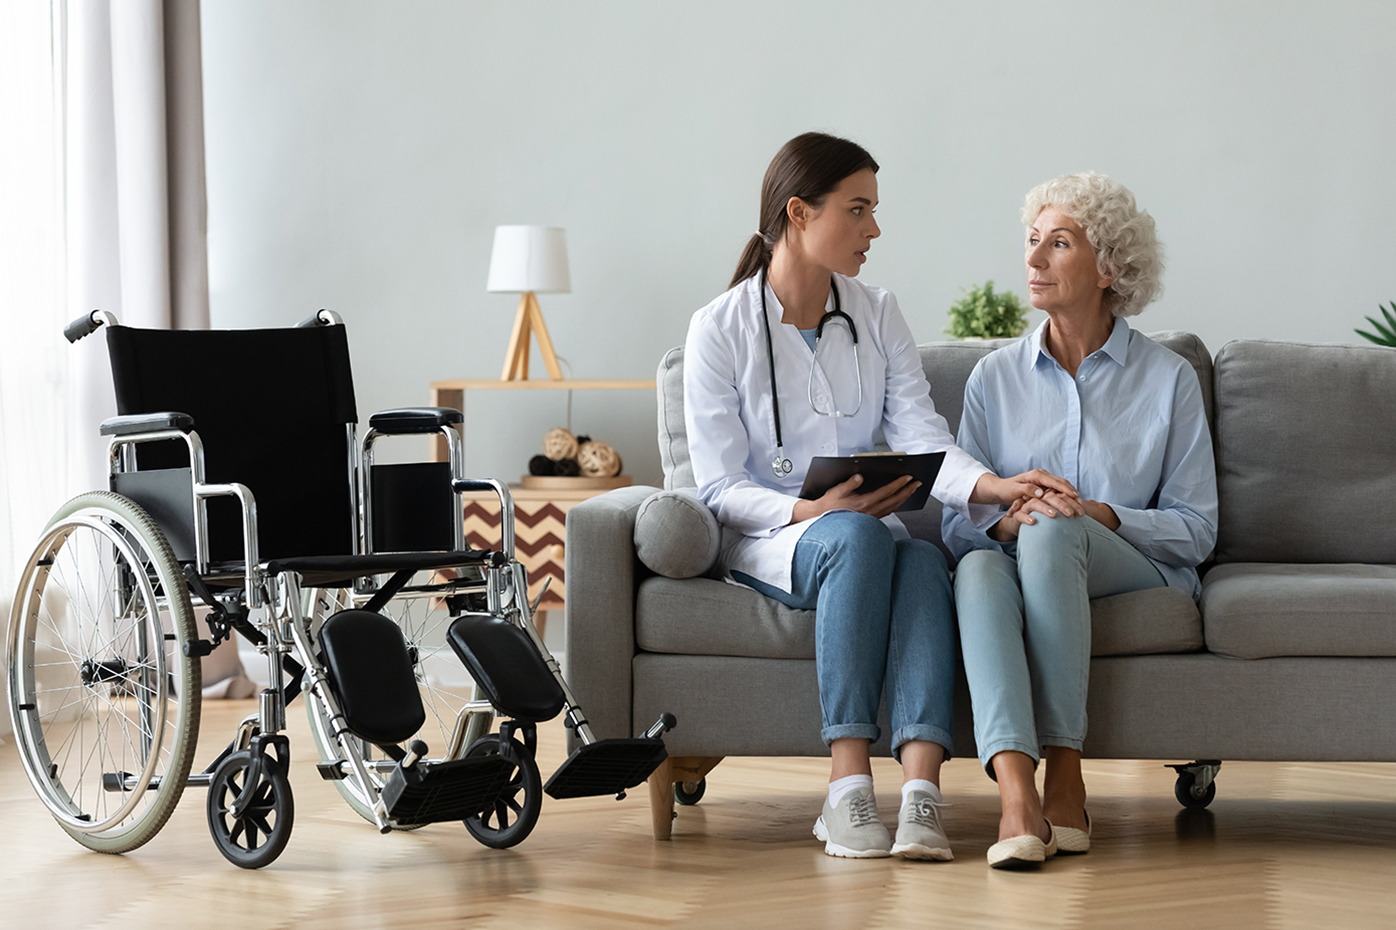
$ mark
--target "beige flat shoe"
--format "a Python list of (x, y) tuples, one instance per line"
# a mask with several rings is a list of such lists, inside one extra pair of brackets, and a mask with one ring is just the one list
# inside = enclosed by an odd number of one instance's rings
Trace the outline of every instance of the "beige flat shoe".
[(1035, 835), (1029, 834), (1012, 837), (995, 843), (989, 848), (987, 856), (990, 867), (997, 869), (1023, 869), (1035, 867), (1056, 855), (1058, 848), (1055, 828), (1051, 837), (1046, 843)]
[(1084, 831), (1076, 828), (1051, 825), (1054, 839), (1059, 853), (1065, 855), (1083, 854), (1089, 852), (1091, 843), (1091, 823), (1088, 812), (1086, 818), (1087, 827)]

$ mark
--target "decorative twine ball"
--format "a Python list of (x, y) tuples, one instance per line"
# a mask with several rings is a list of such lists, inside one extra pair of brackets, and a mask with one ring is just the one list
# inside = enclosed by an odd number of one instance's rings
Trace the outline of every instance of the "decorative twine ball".
[(577, 461), (572, 458), (565, 458), (555, 462), (555, 475), (559, 477), (577, 477), (580, 473), (580, 469)]
[(588, 477), (608, 477), (618, 475), (622, 467), (621, 456), (605, 441), (593, 440), (580, 445), (577, 455), (582, 474)]
[(566, 459), (575, 459), (578, 453), (578, 441), (571, 431), (563, 427), (555, 427), (545, 435), (543, 442), (543, 450), (548, 459), (556, 462)]
[(535, 476), (552, 476), (556, 474), (556, 466), (554, 462), (545, 455), (535, 455), (530, 460), (528, 466), (529, 474)]

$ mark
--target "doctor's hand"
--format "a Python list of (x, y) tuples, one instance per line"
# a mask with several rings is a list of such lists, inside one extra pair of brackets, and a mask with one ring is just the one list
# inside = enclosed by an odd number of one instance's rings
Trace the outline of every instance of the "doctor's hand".
[(813, 500), (798, 500), (795, 505), (791, 523), (799, 523), (832, 510), (848, 510), (867, 514), (880, 518), (895, 512), (922, 484), (909, 476), (902, 476), (877, 489), (862, 494), (858, 490), (863, 482), (863, 475), (855, 475), (847, 480), (831, 488), (820, 498)]
[(1034, 469), (1010, 478), (1002, 478), (987, 472), (979, 477), (969, 502), (980, 504), (1001, 504), (1011, 507), (1015, 501), (1024, 498), (1041, 499), (1050, 494), (1055, 494), (1055, 506), (1068, 516), (1082, 516), (1085, 512), (1079, 504), (1079, 494), (1071, 483), (1042, 469)]

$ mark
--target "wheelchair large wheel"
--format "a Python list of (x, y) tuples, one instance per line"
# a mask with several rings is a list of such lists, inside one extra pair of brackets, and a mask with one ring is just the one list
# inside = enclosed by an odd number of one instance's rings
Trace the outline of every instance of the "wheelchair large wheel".
[[(541, 812), (542, 798), (541, 777), (536, 764), (529, 752), (515, 740), (513, 749), (520, 761), (504, 791), (491, 809), (465, 819), (464, 824), (469, 833), (483, 845), (493, 848), (508, 848), (522, 842), (533, 829)], [(471, 745), (465, 754), (466, 758), (499, 754), (500, 738), (496, 733), (482, 738)]]
[[(402, 628), (427, 717), (421, 729), (401, 744), (405, 751), (412, 740), (427, 742), (431, 756), (440, 758), (448, 748), (460, 709), (473, 698), (473, 683), (445, 639), (452, 618), (440, 599), (426, 596), (398, 596), (381, 609)], [(336, 743), (324, 705), (307, 694), (306, 709), (318, 753), (323, 762), (343, 761)], [(323, 590), (314, 592), (311, 608), (317, 622), (351, 605), (348, 590)], [(352, 779), (335, 780), (333, 784), (351, 808), (368, 822), (373, 822), (372, 803)], [(355, 737), (352, 742), (365, 763), (387, 758), (379, 748)], [(464, 744), (490, 730), (492, 715), (476, 714)], [(393, 830), (420, 830), (423, 824), (393, 825)], [(378, 791), (387, 777), (370, 774)]]
[(106, 492), (90, 492), (74, 498), (58, 510), (23, 570), (10, 617), (7, 659), (7, 688), (18, 751), (32, 785), (61, 827), (82, 845), (103, 853), (124, 853), (147, 843), (168, 820), (185, 787), (197, 736), (201, 695), (201, 669), (198, 659), (185, 658), (183, 646), (197, 637), (187, 587), (164, 534), (142, 509), (124, 497)]

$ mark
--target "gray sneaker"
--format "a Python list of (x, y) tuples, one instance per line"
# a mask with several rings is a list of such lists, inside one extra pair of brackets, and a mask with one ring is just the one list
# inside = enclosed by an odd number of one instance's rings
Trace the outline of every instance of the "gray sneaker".
[(891, 850), (892, 855), (904, 858), (949, 861), (954, 858), (947, 838), (940, 822), (940, 809), (950, 806), (947, 802), (934, 800), (929, 793), (914, 790), (905, 800), (900, 810), (896, 841)]
[(874, 798), (870, 792), (854, 789), (845, 794), (837, 807), (832, 807), (826, 797), (822, 814), (814, 825), (813, 832), (818, 839), (825, 842), (825, 852), (831, 856), (853, 858), (881, 858), (891, 856), (891, 837), (879, 819)]

